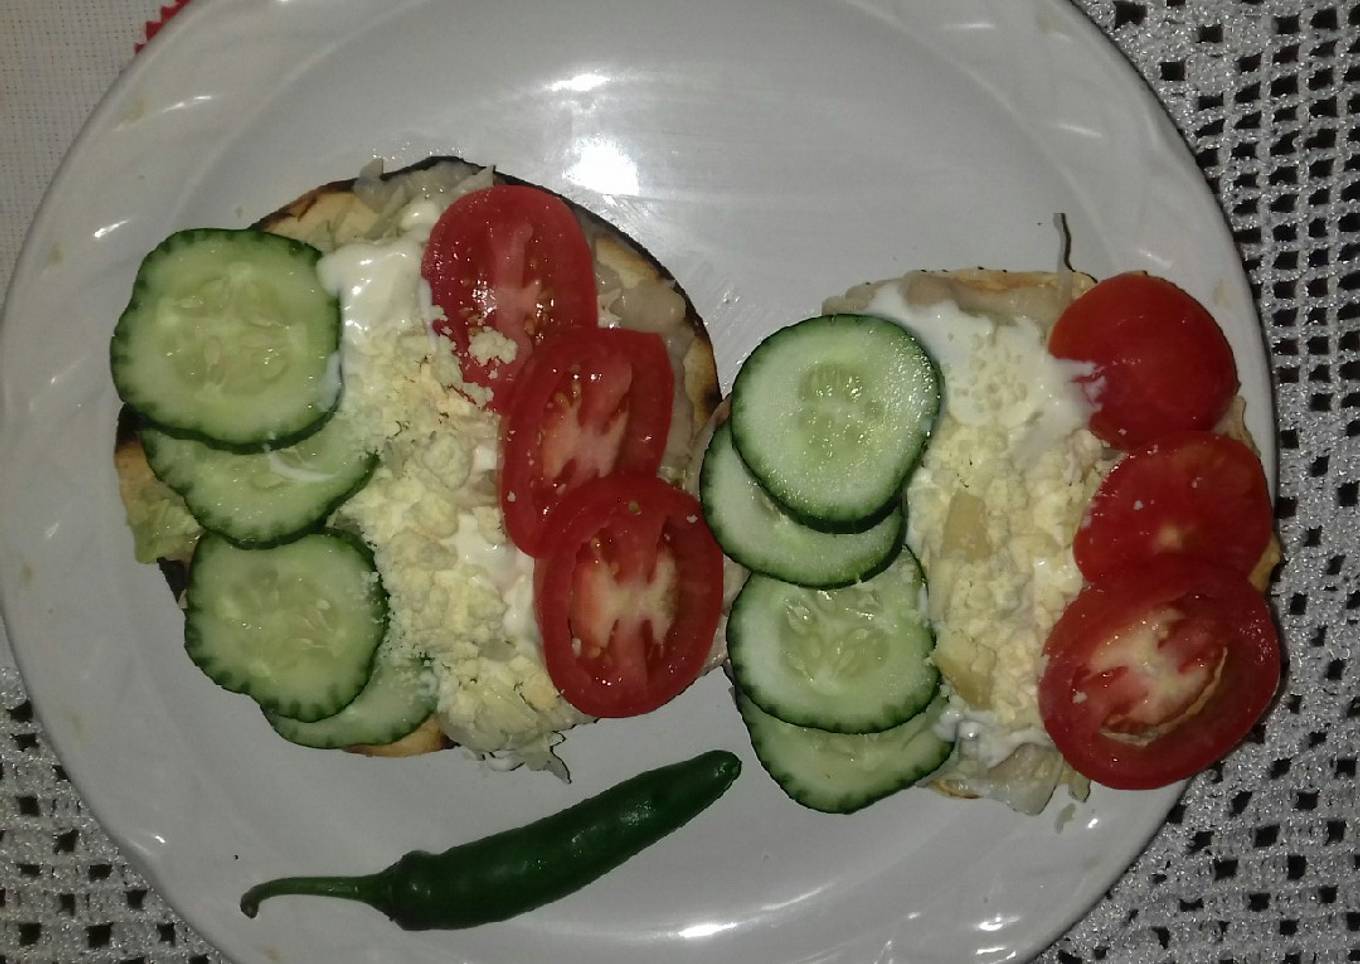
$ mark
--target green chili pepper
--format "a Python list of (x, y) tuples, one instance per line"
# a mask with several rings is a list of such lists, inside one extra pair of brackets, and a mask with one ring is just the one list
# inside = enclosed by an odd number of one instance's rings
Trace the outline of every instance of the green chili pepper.
[(241, 899), (241, 910), (249, 917), (255, 917), (261, 900), (284, 894), (305, 894), (361, 901), (379, 910), (405, 930), (464, 928), (505, 919), (571, 894), (689, 821), (723, 794), (741, 771), (740, 760), (729, 751), (713, 750), (686, 761), (644, 772), (574, 806), (528, 825), (464, 844), (438, 854), (414, 850), (377, 874), (351, 877), (289, 877), (262, 883), (248, 890)]

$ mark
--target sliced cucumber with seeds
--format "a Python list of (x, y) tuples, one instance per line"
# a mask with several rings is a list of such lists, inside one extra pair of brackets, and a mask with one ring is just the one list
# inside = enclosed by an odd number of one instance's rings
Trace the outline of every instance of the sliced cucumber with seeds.
[(376, 651), (387, 630), (387, 598), (370, 551), (356, 537), (327, 529), (273, 549), (245, 550), (210, 532), (199, 540), (190, 568), (186, 613), (185, 643), (189, 656), (213, 680), (228, 690), (248, 694), (267, 711), (307, 722), (335, 715), (356, 697), (369, 679)]
[(714, 433), (701, 468), (700, 493), (707, 523), (725, 553), (746, 568), (796, 585), (826, 588), (842, 587), (867, 578), (887, 568), (902, 547), (905, 531), (904, 513), (898, 507), (868, 531), (849, 534), (831, 534), (806, 527), (785, 513), (760, 486), (735, 451), (730, 425), (725, 424)]
[(287, 445), (317, 430), (337, 405), (340, 393), (339, 360), (340, 316), (337, 301), (322, 288), (315, 269), (322, 252), (300, 242), (255, 230), (194, 229), (173, 234), (144, 259), (134, 284), (131, 300), (119, 320), (111, 343), (111, 370), (120, 397), (147, 420), (173, 435), (197, 438), (217, 446), (246, 451)]
[(806, 589), (754, 574), (734, 602), (727, 627), (730, 660), (737, 685), (760, 709), (788, 723), (842, 733), (879, 732), (899, 725), (922, 711), (939, 690), (939, 672), (928, 658), (935, 642), (927, 619), (921, 610), (923, 575), (911, 551), (903, 549), (891, 567), (868, 581), (837, 590)]
[(876, 734), (842, 734), (791, 725), (765, 713), (746, 696), (738, 692), (737, 703), (759, 761), (788, 796), (807, 807), (824, 812), (850, 813), (924, 779), (940, 768), (951, 756), (953, 744), (937, 736), (932, 729), (946, 703), (938, 698), (929, 708), (901, 725)]
[(321, 525), (334, 509), (364, 485), (376, 466), (379, 457), (360, 448), (346, 419), (333, 418), (318, 431), (294, 445), (270, 452), (246, 454), (224, 451), (194, 440), (176, 438), (150, 427), (142, 429), (141, 438), (148, 462), (156, 475), (182, 496), (198, 523), (245, 548), (263, 548), (287, 542)]
[(940, 378), (935, 365), (912, 335), (893, 322), (878, 317), (846, 314), (814, 317), (774, 333), (760, 344), (743, 365), (732, 390), (732, 423), (735, 447), (760, 484), (795, 517), (814, 527), (837, 530), (874, 518), (895, 501), (930, 436), (941, 402)]
[(318, 748), (340, 748), (358, 745), (383, 745), (397, 741), (410, 734), (435, 710), (435, 686), (428, 670), (417, 657), (380, 652), (374, 663), (373, 672), (359, 695), (335, 715), (312, 722), (303, 722), (276, 714), (266, 713), (267, 722), (284, 738), (299, 745)]

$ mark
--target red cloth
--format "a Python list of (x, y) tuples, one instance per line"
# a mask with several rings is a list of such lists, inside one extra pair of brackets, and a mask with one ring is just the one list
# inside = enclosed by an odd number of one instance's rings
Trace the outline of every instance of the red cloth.
[(145, 39), (135, 45), (135, 51), (139, 52), (159, 31), (167, 22), (187, 4), (190, 0), (174, 0), (170, 3), (161, 7), (159, 17), (153, 21), (147, 21), (145, 25)]

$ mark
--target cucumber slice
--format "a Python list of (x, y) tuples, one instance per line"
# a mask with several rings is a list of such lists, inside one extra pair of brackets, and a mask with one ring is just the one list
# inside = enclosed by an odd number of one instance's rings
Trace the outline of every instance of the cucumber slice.
[(761, 343), (744, 363), (732, 390), (732, 424), (735, 447), (760, 484), (795, 517), (818, 528), (838, 529), (874, 518), (896, 499), (930, 436), (941, 402), (940, 378), (935, 365), (911, 333), (891, 321), (871, 316), (842, 314), (812, 318), (776, 332)]
[(185, 643), (189, 656), (210, 678), (228, 690), (248, 694), (267, 711), (307, 722), (335, 715), (358, 695), (369, 678), (376, 650), (387, 631), (387, 597), (369, 549), (351, 535), (326, 529), (273, 549), (245, 550), (210, 532), (198, 541), (190, 569), (187, 596)]
[(340, 748), (364, 744), (381, 745), (394, 742), (410, 734), (435, 710), (435, 688), (427, 670), (418, 658), (379, 652), (371, 676), (358, 696), (335, 715), (312, 722), (303, 722), (273, 713), (266, 713), (267, 722), (284, 738), (299, 745), (318, 748)]
[(911, 551), (903, 549), (891, 567), (868, 581), (837, 590), (806, 589), (756, 574), (749, 578), (732, 607), (726, 634), (735, 682), (760, 709), (785, 722), (840, 733), (871, 733), (900, 725), (923, 710), (939, 690), (939, 672), (928, 658), (935, 640), (920, 605), (924, 577)]
[(703, 460), (700, 478), (701, 500), (709, 527), (726, 554), (750, 570), (790, 583), (807, 587), (836, 588), (869, 578), (889, 566), (903, 545), (906, 521), (900, 506), (866, 532), (836, 535), (806, 527), (785, 513), (759, 485), (736, 452), (730, 426), (725, 424), (716, 431)]
[(738, 692), (737, 703), (760, 762), (789, 797), (812, 809), (833, 813), (850, 813), (924, 779), (940, 768), (950, 757), (954, 744), (940, 738), (931, 730), (946, 704), (942, 699), (905, 723), (878, 734), (838, 734), (789, 724), (765, 713), (746, 696)]
[(340, 315), (337, 302), (321, 286), (315, 269), (322, 252), (300, 242), (255, 230), (194, 229), (171, 235), (144, 259), (135, 280), (131, 300), (118, 321), (111, 344), (111, 369), (119, 396), (147, 420), (171, 434), (200, 439), (221, 447), (248, 451), (285, 446), (316, 431), (338, 403), (340, 392), (339, 363)]
[(264, 548), (290, 541), (320, 525), (334, 509), (365, 484), (378, 462), (377, 454), (363, 451), (356, 443), (347, 421), (332, 418), (318, 431), (290, 447), (264, 453), (240, 454), (221, 450), (191, 439), (179, 439), (149, 427), (142, 430), (141, 439), (149, 463), (156, 476), (181, 495), (194, 517), (205, 528), (218, 533), (243, 548)]

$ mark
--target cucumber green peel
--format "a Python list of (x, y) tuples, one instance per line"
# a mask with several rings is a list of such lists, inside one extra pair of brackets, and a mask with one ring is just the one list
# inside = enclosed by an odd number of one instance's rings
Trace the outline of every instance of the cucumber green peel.
[(935, 364), (912, 334), (890, 320), (870, 315), (840, 314), (810, 318), (771, 334), (746, 358), (731, 391), (733, 441), (741, 458), (764, 490), (803, 524), (828, 531), (857, 531), (882, 518), (896, 499), (930, 438), (941, 403), (941, 377)]
[(202, 228), (174, 233), (147, 255), (139, 269), (128, 305), (120, 317), (110, 344), (111, 371), (119, 396), (146, 420), (168, 434), (235, 451), (257, 451), (289, 445), (317, 431), (336, 408), (340, 397), (339, 354), (341, 324), (339, 304), (321, 285), (315, 270), (322, 252), (303, 243), (261, 231)]
[(904, 547), (891, 567), (871, 579), (846, 588), (827, 591), (799, 587), (756, 574), (750, 577), (732, 606), (727, 632), (732, 672), (739, 689), (763, 711), (787, 723), (839, 733), (873, 733), (896, 727), (922, 711), (939, 689), (939, 674), (929, 657), (935, 641), (927, 619), (919, 606), (924, 577), (911, 551)]
[(263, 549), (287, 543), (320, 527), (333, 511), (364, 487), (379, 463), (379, 456), (360, 447), (345, 420), (332, 418), (316, 432), (292, 446), (261, 453), (238, 453), (216, 448), (195, 440), (175, 438), (147, 425), (141, 430), (141, 440), (149, 466), (159, 479), (180, 495), (198, 523), (244, 549)]
[(761, 487), (734, 449), (730, 424), (723, 424), (715, 433), (704, 458), (700, 479), (700, 495), (707, 523), (725, 553), (748, 569), (796, 585), (824, 588), (847, 586), (872, 577), (890, 566), (904, 544), (907, 521), (899, 506), (870, 529), (857, 533), (833, 534), (808, 527), (787, 514)]
[(190, 658), (219, 686), (251, 696), (267, 711), (310, 723), (336, 714), (360, 694), (371, 674), (374, 655), (387, 630), (388, 600), (370, 550), (356, 535), (336, 530), (322, 530), (275, 548), (253, 550), (239, 549), (215, 533), (207, 533), (199, 540), (191, 563), (186, 600), (185, 647)]

